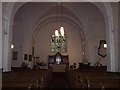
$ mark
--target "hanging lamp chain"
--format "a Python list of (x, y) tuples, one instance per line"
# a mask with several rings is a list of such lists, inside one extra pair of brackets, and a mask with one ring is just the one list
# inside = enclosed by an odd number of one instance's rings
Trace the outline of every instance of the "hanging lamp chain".
[(57, 28), (57, 1), (56, 3), (56, 30)]
[(63, 2), (61, 2), (61, 26), (63, 26)]

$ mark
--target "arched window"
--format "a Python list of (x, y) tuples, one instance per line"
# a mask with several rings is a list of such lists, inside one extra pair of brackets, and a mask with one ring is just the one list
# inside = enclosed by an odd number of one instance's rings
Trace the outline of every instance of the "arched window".
[(67, 52), (67, 43), (66, 36), (64, 35), (60, 35), (59, 31), (57, 36), (55, 35), (51, 35), (51, 52), (54, 53), (58, 52), (65, 53)]

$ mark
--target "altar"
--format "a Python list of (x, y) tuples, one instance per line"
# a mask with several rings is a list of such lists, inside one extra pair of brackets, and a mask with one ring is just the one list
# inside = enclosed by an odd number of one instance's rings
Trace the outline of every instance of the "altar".
[(66, 68), (66, 64), (53, 64), (52, 67), (52, 72), (65, 72)]
[(52, 68), (52, 72), (65, 72), (65, 71), (69, 66), (68, 55), (62, 55), (62, 54), (58, 52), (59, 53), (57, 53), (54, 55), (49, 55), (48, 58), (48, 65)]

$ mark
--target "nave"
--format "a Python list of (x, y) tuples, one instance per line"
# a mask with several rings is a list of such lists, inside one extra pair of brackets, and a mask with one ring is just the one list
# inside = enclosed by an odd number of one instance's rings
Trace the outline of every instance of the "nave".
[(105, 68), (98, 68), (90, 67), (88, 68), (80, 68), (73, 70), (66, 70), (66, 72), (64, 73), (54, 73), (53, 74), (52, 69), (43, 70), (37, 69), (30, 70), (32, 69), (24, 69), (20, 68), (14, 69), (10, 72), (4, 72), (2, 76), (3, 78), (2, 82), (3, 82), (2, 86), (2, 90), (39, 90), (44, 88), (50, 90), (57, 88), (70, 89), (78, 88), (81, 89), (87, 89), (87, 90), (91, 89), (104, 90), (108, 89), (115, 90), (120, 90), (120, 73), (114, 72), (107, 72)]

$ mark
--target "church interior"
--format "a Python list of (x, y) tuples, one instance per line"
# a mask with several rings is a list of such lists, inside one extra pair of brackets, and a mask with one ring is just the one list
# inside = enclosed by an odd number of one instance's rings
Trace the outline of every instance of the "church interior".
[(87, 90), (91, 89), (104, 90), (108, 89), (115, 90), (120, 90), (120, 57), (119, 53), (120, 49), (120, 42), (119, 38), (120, 36), (118, 28), (120, 27), (119, 22), (120, 21), (119, 16), (120, 8), (119, 10), (120, 2), (61, 2), (2, 2), (0, 6), (2, 5), (2, 9), (1, 11), (0, 18), (2, 22), (0, 34), (0, 43), (1, 41), (0, 50), (1, 54), (0, 57), (1, 61), (0, 68), (1, 72), (0, 76), (1, 90), (39, 90), (43, 88), (49, 89), (60, 88), (66, 88), (71, 89), (78, 88)]

